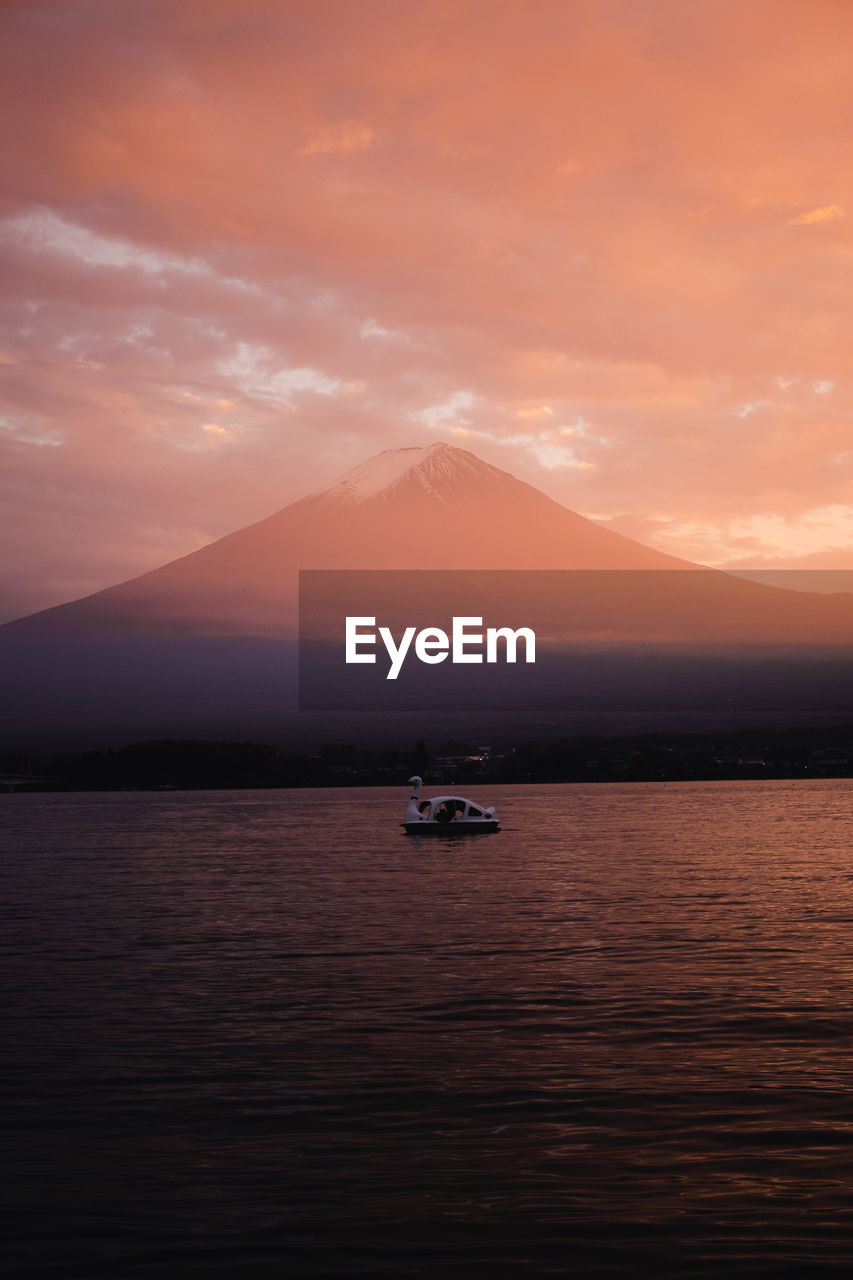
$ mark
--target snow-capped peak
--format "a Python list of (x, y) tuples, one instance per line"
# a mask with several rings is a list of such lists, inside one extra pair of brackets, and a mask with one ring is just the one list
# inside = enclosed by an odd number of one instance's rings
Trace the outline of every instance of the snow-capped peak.
[(452, 478), (471, 456), (443, 442), (428, 446), (412, 447), (384, 451), (347, 472), (321, 496), (333, 502), (358, 504), (391, 490), (409, 473), (416, 472), (426, 488), (434, 489), (434, 483), (443, 477)]

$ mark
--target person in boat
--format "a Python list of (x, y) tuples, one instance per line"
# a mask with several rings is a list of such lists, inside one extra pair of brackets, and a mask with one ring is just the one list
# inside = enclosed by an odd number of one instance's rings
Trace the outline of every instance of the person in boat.
[(437, 821), (444, 823), (448, 823), (453, 819), (455, 811), (455, 806), (449, 803), (445, 802), (439, 808), (435, 816)]

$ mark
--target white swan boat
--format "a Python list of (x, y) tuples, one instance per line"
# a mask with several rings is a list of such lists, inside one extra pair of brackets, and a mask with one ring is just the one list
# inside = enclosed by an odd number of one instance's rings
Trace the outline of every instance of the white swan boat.
[(422, 779), (417, 775), (408, 780), (415, 786), (402, 825), (409, 835), (445, 834), (449, 835), (494, 832), (499, 830), (499, 820), (494, 807), (484, 808), (463, 797), (452, 795), (441, 795), (421, 800)]

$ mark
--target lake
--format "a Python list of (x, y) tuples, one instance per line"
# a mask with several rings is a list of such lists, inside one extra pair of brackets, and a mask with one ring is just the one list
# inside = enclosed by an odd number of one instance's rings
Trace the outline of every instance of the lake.
[(416, 841), (399, 830), (409, 788), (0, 796), (0, 903), (5, 1000), (2, 1109), (7, 1145), (6, 1235), (10, 1274), (31, 1277), (253, 1277), (742, 1275), (847, 1274), (853, 1252), (853, 782), (826, 780), (464, 788), (498, 809), (504, 828), (498, 835)]

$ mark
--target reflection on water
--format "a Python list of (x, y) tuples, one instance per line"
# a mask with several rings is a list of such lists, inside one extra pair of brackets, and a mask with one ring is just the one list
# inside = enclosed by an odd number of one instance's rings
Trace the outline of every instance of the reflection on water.
[(15, 1264), (22, 1274), (124, 1276), (614, 1275), (636, 1273), (775, 1275), (842, 1268), (853, 1250), (849, 1068), (853, 1034), (853, 785), (843, 781), (488, 788), (505, 826), (501, 834), (454, 841), (408, 839), (398, 828), (407, 797), (401, 790), (3, 796), (2, 949), (9, 1006), (3, 1074)]

